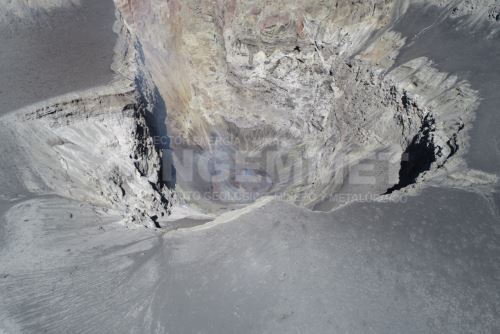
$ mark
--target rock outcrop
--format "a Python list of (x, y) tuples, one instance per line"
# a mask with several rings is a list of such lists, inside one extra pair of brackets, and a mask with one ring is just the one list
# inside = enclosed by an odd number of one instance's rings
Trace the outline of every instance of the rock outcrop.
[(158, 220), (168, 215), (171, 205), (171, 193), (162, 182), (161, 171), (162, 152), (155, 146), (150, 114), (154, 112), (154, 102), (144, 92), (153, 88), (144, 83), (139, 87), (137, 79), (141, 74), (136, 62), (137, 54), (133, 38), (119, 20), (114, 28), (119, 35), (113, 67), (117, 77), (111, 84), (54, 98), (10, 113), (0, 118), (1, 127), (10, 129), (9, 135), (2, 139), (6, 146), (13, 146), (15, 161), (10, 162), (14, 169), (12, 173), (29, 193), (40, 194), (51, 193), (106, 208), (122, 215), (129, 226), (142, 225), (149, 227), (159, 227)]

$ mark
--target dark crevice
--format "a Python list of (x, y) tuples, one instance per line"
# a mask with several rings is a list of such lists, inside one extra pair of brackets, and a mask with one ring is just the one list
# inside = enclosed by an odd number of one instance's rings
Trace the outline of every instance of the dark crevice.
[(448, 159), (454, 155), (455, 155), (458, 150), (459, 150), (459, 146), (457, 142), (457, 134), (454, 134), (452, 138), (451, 139), (447, 141), (447, 146), (449, 147), (450, 151), (450, 153), (448, 157), (446, 158)]
[(156, 215), (154, 215), (150, 217), (154, 224), (156, 228), (161, 228), (161, 226), (159, 222), (158, 221), (158, 216)]
[(417, 106), (416, 102), (411, 99), (408, 95), (408, 91), (404, 90), (402, 95), (401, 100), (402, 103), (404, 108), (407, 110), (411, 107), (416, 108), (417, 108)]
[(401, 167), (399, 173), (399, 182), (388, 190), (385, 194), (390, 194), (395, 191), (400, 190), (410, 185), (415, 183), (419, 175), (429, 170), (431, 166), (436, 160), (436, 148), (433, 141), (434, 122), (435, 122), (432, 116), (427, 115), (424, 120), (418, 134), (414, 137), (402, 156)]
[(458, 133), (464, 129), (464, 124), (460, 124), (460, 125), (457, 132), (453, 134), (452, 138), (449, 139), (446, 143), (450, 151), (450, 152), (443, 163), (438, 166), (438, 168), (440, 168), (452, 157), (457, 153), (460, 147), (458, 143)]
[(126, 192), (122, 185), (119, 185), (120, 190), (123, 198), (124, 196), (125, 198)]

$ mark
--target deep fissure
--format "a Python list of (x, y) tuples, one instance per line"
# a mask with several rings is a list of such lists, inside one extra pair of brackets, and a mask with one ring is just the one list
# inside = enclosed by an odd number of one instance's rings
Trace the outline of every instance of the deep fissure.
[(433, 141), (433, 134), (435, 122), (434, 118), (428, 114), (424, 119), (419, 133), (414, 137), (404, 152), (401, 158), (401, 167), (399, 173), (399, 182), (395, 185), (387, 190), (386, 194), (390, 194), (395, 191), (400, 190), (417, 182), (417, 178), (423, 173), (430, 170), (431, 166), (436, 160), (436, 147)]

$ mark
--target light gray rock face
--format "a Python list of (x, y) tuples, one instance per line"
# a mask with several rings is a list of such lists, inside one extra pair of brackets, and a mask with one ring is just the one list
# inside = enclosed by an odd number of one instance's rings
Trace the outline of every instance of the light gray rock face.
[(27, 191), (35, 193), (54, 192), (62, 196), (119, 210), (130, 220), (145, 223), (152, 217), (166, 216), (168, 200), (153, 188), (160, 187), (159, 172), (160, 158), (153, 144), (144, 116), (145, 111), (135, 104), (134, 90), (129, 88), (128, 92), (110, 92), (110, 95), (85, 96), (38, 109), (32, 112), (18, 112), (3, 118), (0, 123), (3, 128), (9, 129), (9, 133), (2, 136), (7, 145), (18, 146), (18, 152), (9, 163), (14, 170), (10, 169), (3, 172), (15, 176)]
[[(495, 333), (499, 332), (500, 226), (498, 179), (500, 175), (498, 93), (499, 29), (497, 0), (474, 1), (380, 0), (354, 1), (116, 0), (115, 43), (112, 82), (95, 79), (90, 90), (80, 86), (65, 87), (72, 92), (13, 111), (8, 107), (0, 120), (0, 333), (403, 333)], [(78, 9), (95, 2), (15, 1), (0, 9), (0, 21), (44, 22), (59, 9)], [(88, 71), (98, 71), (103, 62)]]

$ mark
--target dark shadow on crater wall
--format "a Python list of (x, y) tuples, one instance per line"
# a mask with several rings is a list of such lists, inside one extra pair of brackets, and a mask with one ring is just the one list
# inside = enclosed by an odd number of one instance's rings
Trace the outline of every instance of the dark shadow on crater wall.
[(168, 134), (167, 125), (167, 110), (166, 105), (157, 88), (155, 86), (152, 93), (152, 99), (153, 103), (151, 106), (151, 113), (146, 114), (146, 120), (150, 126), (154, 140), (155, 146), (162, 154), (160, 173), (162, 183), (170, 189), (175, 189), (176, 185), (176, 171), (173, 158), (172, 149), (170, 145), (171, 140)]
[(399, 182), (388, 190), (385, 194), (390, 194), (394, 192), (416, 183), (418, 177), (423, 173), (430, 170), (432, 163), (436, 161), (434, 142), (432, 140), (432, 127), (435, 121), (431, 117), (427, 116), (424, 121), (418, 134), (414, 137), (409, 145), (404, 152), (401, 161), (401, 165), (399, 173)]
[[(140, 95), (141, 104), (146, 108), (145, 118), (154, 141), (155, 148), (160, 152), (162, 156), (160, 170), (160, 179), (161, 183), (171, 189), (175, 189), (176, 185), (176, 170), (174, 164), (170, 137), (168, 136), (167, 123), (167, 109), (165, 101), (154, 84), (146, 79), (144, 73), (139, 73), (135, 79), (135, 83)], [(141, 43), (136, 41), (135, 46), (139, 60), (143, 64), (145, 64), (145, 58)]]

